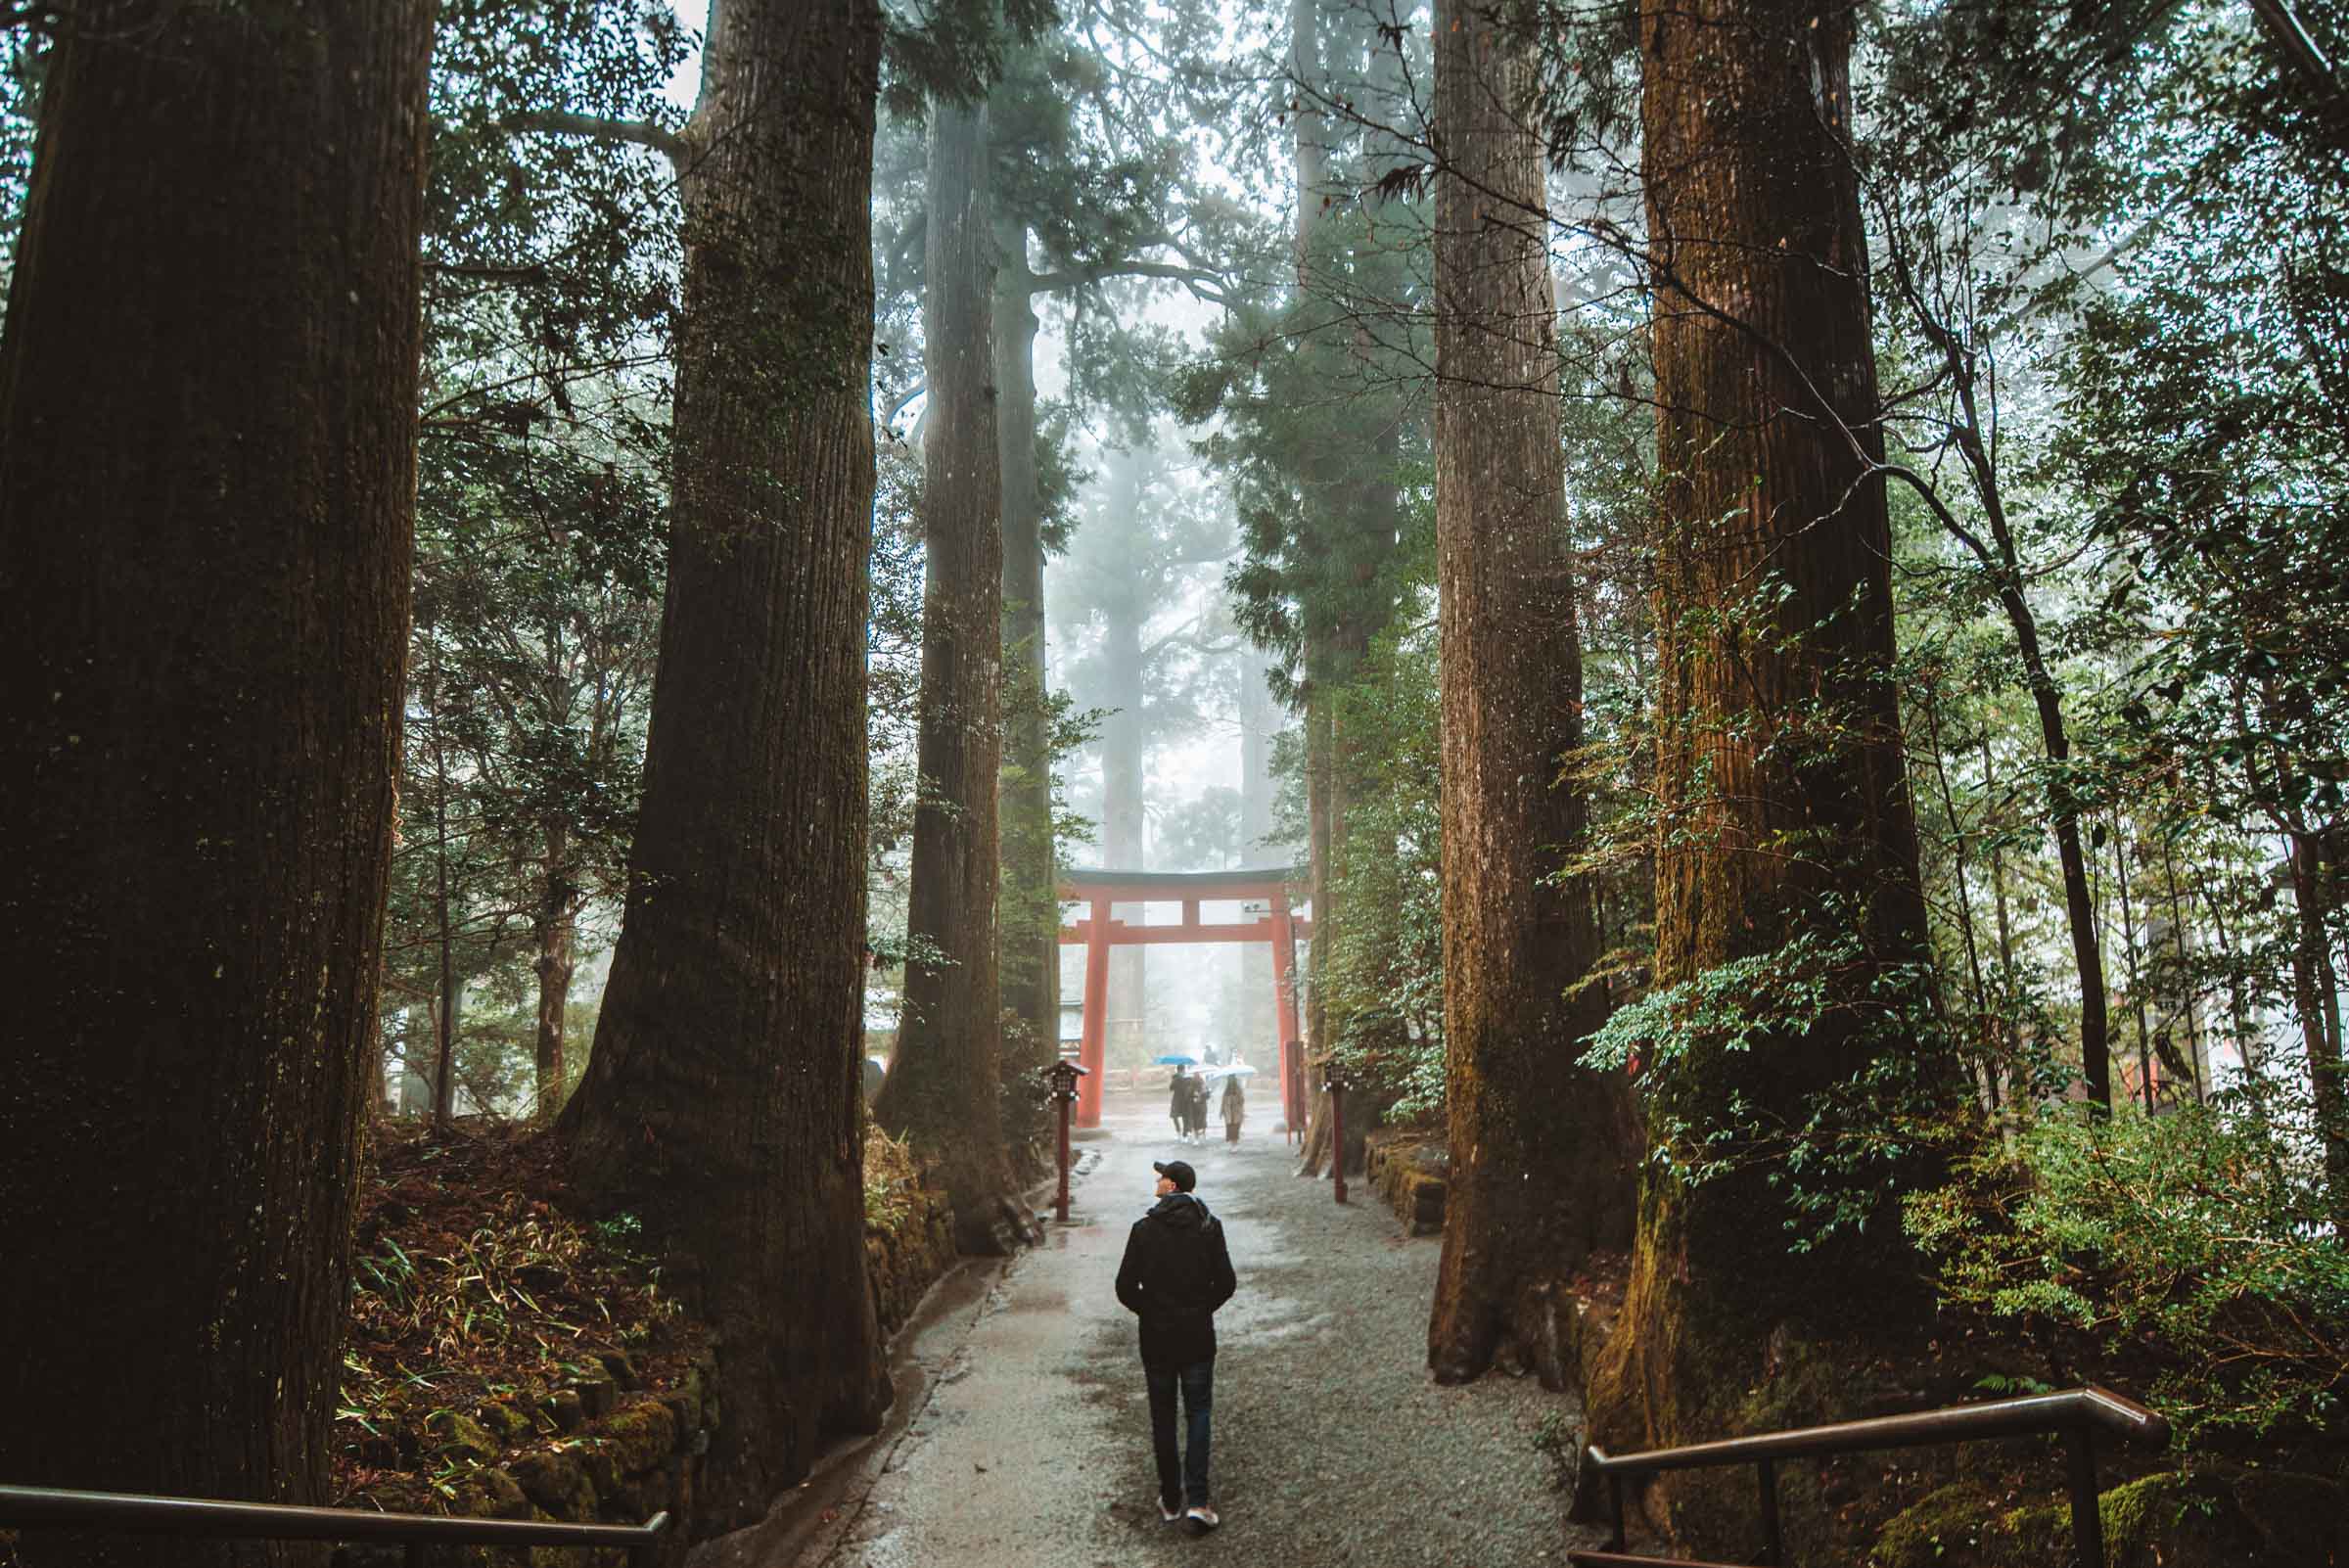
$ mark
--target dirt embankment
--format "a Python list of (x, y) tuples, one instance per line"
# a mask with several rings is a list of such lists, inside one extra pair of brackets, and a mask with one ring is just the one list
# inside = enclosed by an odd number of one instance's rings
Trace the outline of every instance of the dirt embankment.
[[(331, 1457), (339, 1506), (491, 1518), (638, 1523), (666, 1509), (683, 1526), (668, 1538), (682, 1550), (705, 1453), (724, 1414), (711, 1383), (707, 1332), (668, 1293), (632, 1215), (588, 1218), (573, 1202), (560, 1142), (533, 1130), (468, 1122), (444, 1132), (379, 1125), (359, 1204), (351, 1308)], [(893, 1333), (954, 1258), (945, 1203), (901, 1146), (876, 1133), (867, 1144), (866, 1248), (877, 1313)], [(338, 1554), (348, 1568), (397, 1560), (397, 1553), (350, 1545)]]

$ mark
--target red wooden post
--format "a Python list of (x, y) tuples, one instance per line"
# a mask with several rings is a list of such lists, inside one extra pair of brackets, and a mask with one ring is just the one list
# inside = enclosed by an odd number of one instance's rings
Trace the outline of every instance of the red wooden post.
[(1303, 1116), (1301, 1067), (1298, 1061), (1299, 1034), (1294, 979), (1295, 959), (1294, 931), (1285, 890), (1276, 888), (1270, 897), (1278, 1064), (1284, 1122), (1292, 1137), (1300, 1134)]
[(1080, 1085), (1076, 1119), (1078, 1128), (1092, 1129), (1100, 1126), (1105, 1050), (1110, 913), (1111, 903), (1105, 896), (1092, 899), (1086, 932), (1086, 960), (1082, 1020), (1080, 1064), (1085, 1075)]

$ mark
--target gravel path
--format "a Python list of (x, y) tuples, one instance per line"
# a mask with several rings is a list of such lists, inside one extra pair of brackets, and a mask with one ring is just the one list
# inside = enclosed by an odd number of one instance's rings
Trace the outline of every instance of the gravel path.
[[(1410, 1237), (1365, 1188), (1348, 1208), (1334, 1206), (1328, 1183), (1300, 1180), (1262, 1102), (1241, 1143), (1184, 1149), (1173, 1140), (1156, 1098), (1111, 1096), (1105, 1123), (1111, 1137), (1082, 1146), (1087, 1165), (1075, 1188), (1072, 1222), (1004, 1268), (985, 1297), (932, 1329), (920, 1354), (932, 1372), (924, 1403), (893, 1449), (825, 1512), (839, 1517), (791, 1568), (1154, 1568), (1198, 1558), (1288, 1568), (1469, 1568), (1562, 1563), (1566, 1545), (1596, 1545), (1596, 1533), (1563, 1523), (1564, 1500), (1533, 1440), (1544, 1413), (1565, 1408), (1534, 1381), (1496, 1376), (1465, 1388), (1437, 1388), (1423, 1370), (1425, 1322), (1439, 1241)], [(1111, 1288), (1128, 1225), (1151, 1202), (1152, 1161), (1179, 1153), (1200, 1170), (1199, 1193), (1225, 1222), (1240, 1292), (1220, 1315), (1213, 1481), (1224, 1527), (1197, 1541), (1159, 1521), (1134, 1327)]]

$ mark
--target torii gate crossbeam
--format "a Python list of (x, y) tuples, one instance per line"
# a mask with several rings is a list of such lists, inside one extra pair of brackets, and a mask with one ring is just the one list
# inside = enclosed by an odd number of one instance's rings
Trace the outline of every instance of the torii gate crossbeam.
[[(1295, 984), (1295, 943), (1311, 937), (1311, 920), (1292, 914), (1288, 890), (1307, 881), (1302, 868), (1277, 867), (1202, 873), (1158, 873), (1078, 869), (1063, 872), (1058, 893), (1062, 901), (1087, 904), (1088, 916), (1061, 927), (1060, 944), (1084, 945), (1086, 962), (1079, 1061), (1087, 1073), (1081, 1081), (1075, 1122), (1081, 1128), (1098, 1128), (1105, 1073), (1108, 949), (1119, 945), (1206, 943), (1270, 943), (1274, 961), (1274, 1002), (1283, 1119), (1294, 1130), (1304, 1109), (1303, 1066)], [(1111, 918), (1112, 904), (1136, 901), (1180, 902), (1183, 917), (1179, 925), (1132, 925)], [(1265, 901), (1269, 912), (1251, 922), (1203, 924), (1199, 918), (1202, 901)]]

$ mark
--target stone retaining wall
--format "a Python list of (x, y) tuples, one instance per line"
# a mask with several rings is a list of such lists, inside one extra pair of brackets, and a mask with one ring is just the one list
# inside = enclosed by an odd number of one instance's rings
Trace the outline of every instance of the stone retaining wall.
[(1443, 1135), (1407, 1129), (1375, 1130), (1365, 1141), (1366, 1176), (1412, 1236), (1441, 1233), (1448, 1191), (1448, 1150)]
[(889, 1228), (868, 1224), (865, 1243), (868, 1271), (877, 1314), (884, 1337), (894, 1337), (928, 1291), (957, 1261), (949, 1204), (943, 1187), (924, 1182), (901, 1195), (901, 1208)]

